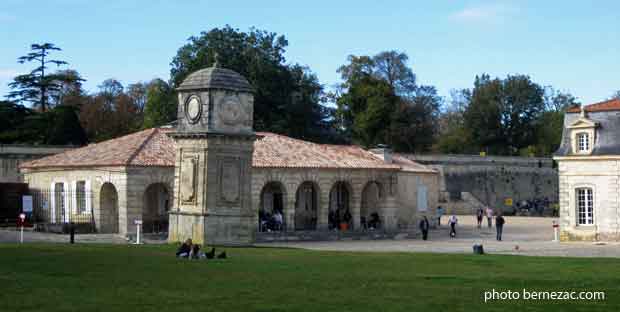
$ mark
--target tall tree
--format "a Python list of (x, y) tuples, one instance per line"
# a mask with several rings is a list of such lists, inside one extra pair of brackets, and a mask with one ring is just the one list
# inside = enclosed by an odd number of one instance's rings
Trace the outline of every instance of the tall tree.
[(62, 50), (51, 43), (45, 43), (41, 44), (31, 44), (31, 52), (24, 56), (18, 58), (18, 63), (35, 62), (38, 66), (28, 74), (20, 75), (14, 78), (13, 82), (9, 83), (9, 87), (14, 90), (8, 94), (7, 98), (23, 103), (31, 103), (32, 106), (38, 108), (43, 112), (47, 110), (50, 101), (49, 97), (53, 94), (60, 91), (61, 87), (61, 82), (67, 82), (77, 78), (61, 72), (47, 74), (46, 70), (51, 63), (57, 66), (69, 64), (67, 62), (60, 60), (49, 58), (49, 54), (53, 51), (58, 51)]
[[(192, 72), (213, 65), (217, 53), (221, 66), (235, 71), (246, 77), (255, 89), (254, 100), (254, 129), (261, 131), (269, 131), (312, 140), (324, 141), (326, 136), (322, 134), (327, 130), (321, 128), (329, 117), (321, 107), (323, 87), (307, 67), (286, 64), (284, 53), (288, 43), (285, 37), (274, 33), (252, 28), (246, 33), (228, 26), (221, 28), (215, 28), (198, 36), (190, 37), (189, 42), (179, 49), (171, 64), (171, 86), (176, 87)], [(299, 132), (298, 127), (301, 122), (313, 126)], [(300, 110), (316, 112), (311, 115), (302, 117)]]
[(430, 149), (437, 129), (436, 125), (441, 99), (437, 94), (435, 88), (430, 86), (416, 86), (414, 73), (406, 64), (408, 58), (406, 54), (393, 51), (386, 51), (373, 56), (358, 56), (352, 55), (348, 57), (348, 63), (338, 68), (342, 81), (334, 97), (337, 107), (335, 117), (344, 135), (350, 136), (353, 142), (369, 147), (380, 144), (387, 144), (392, 146), (395, 150), (405, 152), (424, 151)]

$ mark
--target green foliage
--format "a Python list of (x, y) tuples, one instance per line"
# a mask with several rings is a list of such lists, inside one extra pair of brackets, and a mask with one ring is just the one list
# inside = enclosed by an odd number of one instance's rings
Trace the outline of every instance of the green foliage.
[(143, 128), (147, 128), (158, 127), (176, 120), (177, 116), (177, 100), (173, 89), (164, 81), (160, 79), (155, 79), (148, 84), (146, 91), (146, 102), (144, 112), (144, 119)]
[(72, 84), (79, 84), (83, 79), (74, 72), (58, 71), (52, 74), (46, 74), (46, 70), (51, 63), (57, 66), (66, 65), (67, 62), (48, 58), (50, 52), (62, 50), (51, 43), (46, 43), (42, 44), (31, 44), (31, 52), (17, 59), (19, 63), (34, 62), (38, 65), (30, 73), (16, 76), (9, 86), (12, 90), (7, 97), (20, 103), (28, 103), (44, 112), (53, 101), (54, 97), (63, 92), (63, 85)]
[(441, 100), (434, 87), (426, 86), (416, 86), (413, 71), (405, 64), (408, 58), (406, 54), (393, 51), (380, 52), (375, 57), (350, 55), (348, 59), (349, 63), (340, 67), (338, 71), (341, 75), (343, 82), (340, 86), (340, 93), (335, 96), (337, 108), (335, 116), (345, 136), (350, 136), (353, 142), (367, 147), (371, 147), (379, 144), (387, 144), (393, 147), (396, 151), (405, 152), (422, 152), (430, 149), (437, 129), (436, 124)]
[(189, 42), (179, 49), (171, 64), (171, 80), (174, 87), (178, 86), (191, 72), (213, 65), (217, 53), (220, 66), (231, 69), (246, 77), (255, 89), (254, 100), (254, 129), (258, 131), (270, 131), (294, 137), (319, 141), (326, 141), (330, 136), (326, 135), (329, 130), (328, 118), (329, 110), (322, 106), (323, 88), (316, 77), (308, 68), (297, 65), (286, 65), (284, 53), (288, 43), (284, 36), (252, 28), (246, 33), (227, 26), (223, 28), (216, 28), (189, 38)]
[(31, 116), (35, 114), (32, 110), (24, 106), (8, 101), (0, 101), (0, 144), (21, 143), (27, 143), (25, 136), (25, 130), (22, 125)]

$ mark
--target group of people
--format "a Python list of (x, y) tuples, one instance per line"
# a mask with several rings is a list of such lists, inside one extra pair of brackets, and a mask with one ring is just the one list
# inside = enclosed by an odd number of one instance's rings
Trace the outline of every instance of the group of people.
[(194, 244), (191, 238), (188, 238), (185, 242), (181, 244), (176, 253), (176, 258), (197, 259), (215, 259), (213, 258), (222, 259), (227, 259), (226, 251), (221, 252), (220, 254), (216, 256), (216, 251), (214, 247), (207, 253), (202, 252), (200, 244)]
[[(492, 227), (494, 212), (492, 208), (486, 206), (486, 209), (480, 208), (476, 211), (477, 228), (482, 228), (483, 219), (486, 215), (488, 228)], [(496, 240), (502, 241), (503, 227), (506, 221), (500, 212), (495, 218), (496, 234)], [(422, 239), (427, 240), (430, 227), (430, 223), (427, 217), (423, 216), (419, 223), (419, 227), (422, 233)], [(458, 218), (453, 213), (448, 219), (448, 224), (450, 228), (449, 234), (451, 238), (456, 238), (456, 227), (458, 223)], [(438, 205), (436, 214), (438, 227), (441, 227), (441, 219), (445, 212), (443, 207), (439, 206)]]
[(260, 209), (259, 214), (259, 227), (261, 232), (266, 232), (279, 231), (283, 230), (284, 221), (282, 212), (278, 210), (271, 214)]

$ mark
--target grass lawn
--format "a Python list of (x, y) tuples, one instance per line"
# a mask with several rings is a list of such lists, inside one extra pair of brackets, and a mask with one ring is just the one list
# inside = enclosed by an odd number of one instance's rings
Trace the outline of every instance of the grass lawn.
[[(175, 246), (88, 245), (28, 244), (24, 246), (0, 244), (0, 311), (281, 311), (508, 311), (618, 311), (620, 307), (620, 259), (551, 258), (518, 256), (384, 253), (325, 252), (274, 248), (225, 248), (231, 258), (211, 262), (174, 259)], [(606, 301), (496, 301), (484, 303), (483, 291), (492, 290), (545, 290), (606, 291)]]

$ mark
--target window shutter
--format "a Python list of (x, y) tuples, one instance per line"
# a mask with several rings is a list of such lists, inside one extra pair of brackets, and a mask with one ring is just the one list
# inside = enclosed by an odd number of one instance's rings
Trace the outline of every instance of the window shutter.
[(50, 192), (50, 204), (49, 202), (50, 212), (49, 216), (50, 220), (49, 219), (50, 223), (55, 223), (56, 221), (56, 215), (55, 210), (56, 212), (55, 194), (55, 183), (53, 182), (51, 183)]
[(90, 180), (86, 180), (85, 183), (85, 193), (84, 193), (86, 205), (86, 213), (92, 213), (92, 201), (91, 186), (91, 182)]

